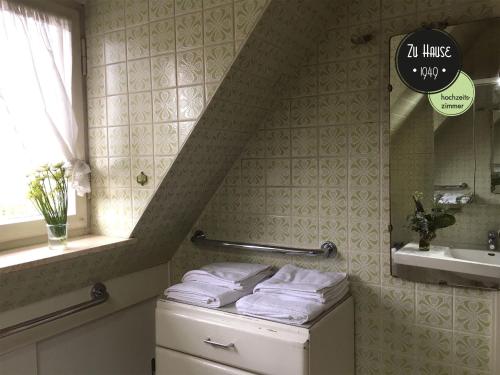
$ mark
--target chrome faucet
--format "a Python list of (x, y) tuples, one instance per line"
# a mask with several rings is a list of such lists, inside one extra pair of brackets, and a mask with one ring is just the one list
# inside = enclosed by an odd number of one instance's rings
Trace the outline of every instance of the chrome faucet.
[(492, 251), (496, 251), (497, 249), (497, 233), (494, 231), (489, 231), (488, 234), (488, 250)]

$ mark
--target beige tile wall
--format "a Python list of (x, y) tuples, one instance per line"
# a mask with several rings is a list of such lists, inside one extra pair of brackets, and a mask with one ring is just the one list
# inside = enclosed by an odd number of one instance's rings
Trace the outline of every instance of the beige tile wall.
[[(389, 36), (412, 31), (422, 22), (449, 20), (456, 23), (498, 15), (498, 1), (467, 1), (364, 0), (336, 2), (336, 16), (330, 21), (330, 29), (317, 43), (317, 50), (299, 72), (290, 89), (281, 96), (279, 105), (255, 136), (234, 166), (194, 227), (206, 230), (212, 238), (316, 247), (328, 239), (337, 242), (340, 252), (339, 260), (301, 259), (283, 256), (266, 256), (257, 254), (200, 250), (192, 246), (187, 238), (173, 259), (174, 280), (178, 280), (185, 270), (216, 260), (236, 260), (265, 262), (281, 265), (291, 262), (307, 267), (349, 272), (356, 301), (356, 346), (358, 374), (493, 374), (495, 364), (493, 339), (496, 295), (492, 293), (411, 283), (391, 278), (389, 267), (389, 179), (388, 130)], [(352, 45), (350, 37), (369, 32), (375, 38), (364, 46)]]
[[(236, 49), (245, 38), (265, 5), (267, 0), (91, 0), (86, 5), (86, 28), (88, 52), (88, 77), (87, 82), (90, 162), (92, 169), (92, 230), (96, 233), (128, 236), (150, 198), (168, 170), (208, 100), (216, 90), (225, 71), (233, 61)], [(136, 177), (142, 170), (148, 177), (148, 181), (143, 187), (136, 182)]]

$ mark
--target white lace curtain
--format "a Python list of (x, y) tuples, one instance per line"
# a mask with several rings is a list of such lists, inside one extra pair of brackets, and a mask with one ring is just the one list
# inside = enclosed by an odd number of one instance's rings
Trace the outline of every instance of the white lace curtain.
[(3, 184), (25, 177), (27, 173), (46, 163), (65, 162), (70, 166), (71, 184), (80, 196), (90, 192), (89, 175), (90, 169), (84, 161), (83, 148), (79, 139), (79, 130), (72, 106), (72, 60), (71, 29), (69, 20), (33, 9), (11, 1), (0, 0), (0, 159)]

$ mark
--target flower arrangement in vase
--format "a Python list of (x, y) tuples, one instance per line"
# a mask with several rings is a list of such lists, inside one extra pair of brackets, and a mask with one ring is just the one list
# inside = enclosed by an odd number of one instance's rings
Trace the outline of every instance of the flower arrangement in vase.
[(415, 209), (414, 213), (408, 216), (409, 228), (419, 234), (419, 250), (428, 251), (430, 248), (431, 241), (436, 238), (436, 231), (439, 229), (445, 228), (455, 224), (456, 220), (454, 216), (448, 212), (444, 206), (435, 202), (430, 212), (426, 212), (422, 202), (423, 194), (417, 191), (412, 197), (415, 205)]
[(54, 249), (62, 250), (66, 248), (67, 240), (68, 187), (66, 169), (63, 163), (58, 163), (53, 165), (45, 165), (38, 169), (33, 175), (30, 180), (29, 185), (28, 197), (33, 203), (38, 212), (44, 217), (47, 226), (48, 240), (49, 248)]

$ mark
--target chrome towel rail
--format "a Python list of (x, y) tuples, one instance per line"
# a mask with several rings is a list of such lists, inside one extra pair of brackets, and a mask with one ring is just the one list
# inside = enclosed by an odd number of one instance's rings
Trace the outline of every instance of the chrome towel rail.
[(90, 293), (91, 299), (87, 301), (74, 305), (68, 307), (45, 315), (29, 320), (4, 328), (0, 329), (0, 339), (29, 329), (76, 313), (101, 304), (107, 301), (109, 297), (105, 284), (97, 283), (93, 285)]
[(225, 241), (208, 239), (205, 233), (198, 229), (194, 234), (191, 239), (192, 242), (198, 245), (214, 246), (226, 248), (240, 249), (273, 253), (279, 253), (289, 255), (321, 256), (328, 257), (335, 257), (338, 251), (336, 246), (332, 241), (327, 241), (323, 243), (320, 249), (308, 249), (288, 247), (269, 245), (252, 244), (248, 243)]

